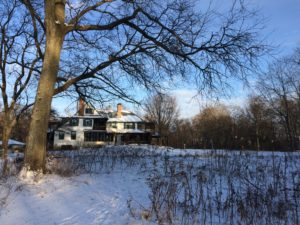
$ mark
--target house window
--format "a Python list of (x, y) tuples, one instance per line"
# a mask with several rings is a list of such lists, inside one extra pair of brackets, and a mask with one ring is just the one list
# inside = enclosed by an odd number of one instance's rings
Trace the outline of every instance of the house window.
[(141, 130), (145, 130), (145, 124), (143, 123), (138, 123), (137, 126), (138, 129)]
[(76, 140), (76, 131), (71, 131), (71, 140)]
[(85, 110), (85, 114), (93, 114), (93, 109), (91, 108), (86, 108)]
[(78, 126), (78, 118), (71, 118), (70, 121), (69, 125), (70, 123), (70, 126)]
[(91, 127), (92, 125), (92, 119), (84, 119), (83, 122), (83, 126), (87, 127)]
[(108, 123), (108, 127), (111, 128), (117, 128), (117, 123), (115, 122), (110, 122), (112, 123)]
[(85, 142), (89, 142), (106, 141), (112, 141), (112, 136), (113, 135), (102, 132), (84, 132), (84, 140)]
[(59, 131), (59, 140), (64, 140), (64, 137), (65, 133), (63, 131)]
[(136, 124), (127, 122), (125, 123), (124, 124), (124, 129), (135, 129), (135, 125)]

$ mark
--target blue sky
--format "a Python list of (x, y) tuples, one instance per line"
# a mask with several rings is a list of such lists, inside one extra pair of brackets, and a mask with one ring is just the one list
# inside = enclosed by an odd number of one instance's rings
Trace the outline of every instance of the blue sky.
[(279, 49), (281, 55), (286, 54), (291, 54), (296, 47), (300, 45), (300, 0), (255, 0), (252, 2), (257, 2), (260, 7), (263, 14), (267, 19), (266, 24), (266, 28), (265, 32), (266, 36), (271, 44), (280, 45), (278, 51)]
[[(262, 37), (265, 37), (266, 41), (276, 47), (276, 58), (285, 55), (292, 54), (295, 48), (300, 47), (300, 0), (248, 0), (247, 2), (250, 6), (259, 8), (262, 16), (266, 18), (265, 23), (265, 28), (262, 33)], [(193, 89), (187, 87), (185, 88), (176, 89), (171, 92), (177, 99), (181, 112), (181, 116), (187, 118), (196, 115), (203, 106), (210, 103), (212, 100), (205, 99), (200, 96), (193, 98), (197, 92)], [(242, 105), (249, 92), (245, 90), (242, 84), (235, 83), (234, 85), (238, 86), (232, 94), (231, 98), (220, 98), (220, 101), (226, 104)], [(59, 98), (53, 100), (53, 107), (55, 108), (63, 115), (67, 114), (65, 110), (68, 106), (69, 113), (72, 114), (76, 108), (76, 104), (71, 101), (72, 100)], [(231, 5), (232, 0), (214, 0), (212, 4), (215, 9), (221, 10)], [(138, 110), (134, 105), (126, 104), (125, 102), (125, 107)], [(208, 0), (199, 0), (200, 5), (201, 4), (207, 5)], [(140, 100), (145, 95), (141, 92), (137, 93)], [(114, 108), (118, 101), (110, 103)], [(272, 58), (268, 58), (267, 61), (272, 61)]]

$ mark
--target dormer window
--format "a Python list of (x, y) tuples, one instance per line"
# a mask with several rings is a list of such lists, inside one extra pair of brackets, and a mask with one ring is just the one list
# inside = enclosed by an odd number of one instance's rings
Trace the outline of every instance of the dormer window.
[(130, 122), (126, 122), (125, 124), (124, 122), (124, 129), (135, 129), (135, 124)]
[(91, 108), (85, 108), (85, 114), (93, 114), (93, 109)]
[(117, 123), (115, 122), (109, 122), (111, 123), (107, 123), (107, 127), (110, 128), (117, 128)]
[(141, 130), (145, 130), (145, 124), (143, 123), (138, 123), (137, 126), (138, 129)]

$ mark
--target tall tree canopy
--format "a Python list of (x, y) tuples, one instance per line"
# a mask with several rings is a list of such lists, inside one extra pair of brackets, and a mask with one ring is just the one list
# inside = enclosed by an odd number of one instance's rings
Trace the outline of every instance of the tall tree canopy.
[(141, 0), (87, 0), (83, 1), (73, 0), (19, 0), (29, 13), (32, 32), (39, 55), (43, 60), (34, 108), (32, 114), (29, 136), (27, 141), (26, 162), (30, 169), (36, 170), (44, 168), (46, 136), (47, 127), (52, 98), (55, 95), (72, 91), (95, 100), (101, 99), (105, 93), (128, 99), (133, 99), (123, 86), (139, 84), (147, 88), (159, 89), (165, 81), (182, 79), (192, 81), (200, 88), (205, 86), (214, 87), (225, 81), (228, 76), (244, 77), (247, 72), (256, 66), (256, 60), (266, 49), (258, 38), (259, 24), (255, 12), (248, 11), (242, 1), (235, 1), (227, 13), (218, 13), (210, 8), (202, 12), (196, 1), (188, 0), (145, 1)]
[(299, 55), (296, 51), (296, 55), (281, 58), (270, 64), (269, 69), (266, 73), (261, 76), (257, 83), (257, 89), (259, 91), (265, 102), (267, 102), (272, 110), (274, 115), (278, 118), (285, 130), (281, 133), (285, 133), (289, 144), (289, 149), (293, 150), (297, 149), (297, 143), (300, 138), (299, 134), (300, 130), (300, 122), (299, 118), (300, 106), (300, 66), (297, 61), (299, 59)]
[(158, 95), (151, 96), (147, 99), (144, 105), (145, 117), (148, 121), (154, 122), (156, 124), (157, 130), (160, 136), (164, 137), (168, 137), (168, 136), (170, 132), (175, 126), (179, 116), (179, 111), (175, 97), (164, 94), (156, 94)]

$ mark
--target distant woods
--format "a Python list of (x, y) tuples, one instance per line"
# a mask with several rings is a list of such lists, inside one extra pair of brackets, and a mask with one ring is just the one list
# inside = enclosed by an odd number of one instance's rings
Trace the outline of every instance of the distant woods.
[[(275, 111), (273, 106), (263, 100), (261, 96), (250, 97), (245, 108), (237, 107), (233, 108), (222, 105), (211, 106), (204, 109), (196, 116), (192, 119), (180, 119), (175, 123), (176, 130), (169, 133), (167, 144), (173, 147), (180, 148), (194, 148), (217, 149), (243, 149), (266, 150), (293, 150), (300, 149), (300, 134), (299, 129), (300, 113), (299, 106), (291, 111), (289, 117), (291, 121), (289, 130), (284, 116)], [(291, 108), (296, 103), (290, 100), (289, 104)]]
[(281, 58), (270, 64), (268, 71), (264, 74), (260, 75), (254, 87), (255, 93), (248, 97), (244, 105), (237, 107), (231, 107), (219, 104), (206, 107), (197, 115), (193, 118), (189, 119), (178, 119), (174, 121), (172, 128), (167, 137), (167, 144), (173, 147), (179, 148), (183, 148), (234, 149), (276, 150), (293, 150), (300, 149), (300, 53), (296, 52), (293, 56)]

